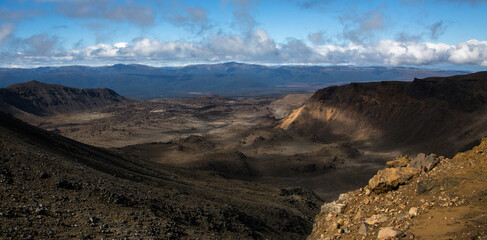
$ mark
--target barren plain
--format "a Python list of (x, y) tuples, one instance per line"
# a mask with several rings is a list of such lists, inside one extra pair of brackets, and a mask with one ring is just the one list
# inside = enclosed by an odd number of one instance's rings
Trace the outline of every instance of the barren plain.
[(301, 106), (312, 94), (291, 94), (280, 98), (232, 98), (216, 96), (208, 96), (196, 98), (168, 99), (158, 99), (147, 101), (132, 101), (128, 103), (113, 105), (92, 111), (87, 111), (53, 115), (46, 117), (32, 117), (30, 123), (45, 129), (60, 133), (64, 136), (90, 145), (112, 149), (119, 153), (140, 157), (165, 165), (211, 171), (226, 177), (258, 182), (303, 187), (314, 190), (324, 200), (332, 200), (345, 190), (353, 189), (365, 182), (383, 165), (386, 160), (398, 154), (393, 152), (384, 153), (367, 151), (367, 149), (360, 149), (345, 141), (329, 143), (318, 142), (309, 137), (287, 132), (277, 127), (279, 121)]

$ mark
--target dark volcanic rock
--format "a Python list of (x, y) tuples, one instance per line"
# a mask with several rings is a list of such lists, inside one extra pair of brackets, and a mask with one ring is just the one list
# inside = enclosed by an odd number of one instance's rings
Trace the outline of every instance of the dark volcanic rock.
[(115, 92), (109, 89), (82, 89), (74, 88), (53, 84), (47, 84), (35, 81), (31, 81), (26, 83), (12, 85), (0, 90), (0, 110), (10, 112), (15, 111), (12, 109), (17, 109), (34, 115), (45, 116), (55, 114), (97, 109), (112, 104), (128, 102), (129, 100), (119, 95)]
[(69, 190), (80, 189), (81, 187), (76, 183), (71, 182), (65, 179), (60, 179), (56, 184), (57, 187), (60, 188), (68, 189)]
[(422, 180), (424, 181), (419, 181), (417, 184), (416, 193), (419, 194), (427, 193), (431, 192), (432, 193), (438, 193), (440, 190), (441, 185), (438, 183), (434, 181), (428, 180)]
[(281, 121), (279, 127), (310, 136), (323, 142), (331, 142), (339, 140), (344, 140), (360, 144), (364, 142), (370, 144), (383, 151), (399, 150), (404, 153), (415, 154), (422, 152), (432, 152), (449, 157), (474, 141), (487, 135), (487, 72), (478, 72), (472, 74), (438, 78), (416, 79), (412, 82), (384, 82), (354, 83), (346, 85), (330, 87), (319, 90), (300, 108)]
[[(110, 151), (79, 143), (56, 134), (36, 128), (0, 112), (0, 223), (0, 239), (98, 239), (103, 238), (122, 239), (126, 238), (157, 239), (304, 239), (311, 230), (313, 217), (318, 211), (322, 201), (310, 191), (300, 190), (290, 191), (290, 195), (281, 195), (281, 187), (252, 183), (212, 176), (210, 172), (163, 166), (146, 160), (118, 155)], [(236, 159), (245, 160), (245, 155), (233, 153)], [(44, 178), (46, 172), (50, 177)]]
[(427, 156), (423, 153), (419, 153), (414, 160), (409, 163), (409, 166), (418, 170), (426, 172), (431, 170), (433, 168), (440, 162), (440, 158), (435, 154), (431, 154)]

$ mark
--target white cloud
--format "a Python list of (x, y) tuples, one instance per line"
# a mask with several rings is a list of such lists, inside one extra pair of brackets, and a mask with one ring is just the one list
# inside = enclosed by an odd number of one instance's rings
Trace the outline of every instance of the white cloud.
[(124, 48), (128, 46), (130, 44), (126, 42), (118, 42), (120, 43), (116, 43), (115, 42), (114, 47), (119, 48)]
[(419, 66), (428, 65), (462, 65), (483, 66), (487, 66), (487, 41), (472, 40), (454, 45), (450, 45), (442, 43), (431, 43), (425, 42), (421, 43), (409, 42), (403, 42), (388, 40), (382, 40), (373, 44), (350, 44), (347, 46), (325, 45), (314, 47), (317, 52), (320, 53), (326, 63), (331, 64), (339, 64), (343, 63), (348, 64), (381, 65), (392, 65), (396, 66), (405, 65), (415, 65)]
[(115, 45), (118, 45), (118, 43), (113, 45), (106, 44), (102, 44), (100, 43), (95, 46), (91, 46), (84, 49), (81, 52), (84, 56), (89, 57), (118, 57), (120, 48)]
[[(168, 65), (176, 63), (195, 63), (233, 61), (261, 63), (286, 64), (372, 65), (399, 66), (425, 66), (446, 65), (487, 66), (487, 41), (471, 40), (454, 44), (384, 40), (371, 43), (349, 43), (348, 45), (318, 44), (307, 44), (301, 40), (290, 38), (284, 43), (277, 44), (264, 29), (258, 29), (248, 35), (228, 34), (213, 34), (198, 42), (184, 41), (161, 41), (156, 38), (136, 38), (131, 43), (121, 42), (110, 44), (102, 43), (80, 49), (64, 50), (54, 49), (50, 46), (44, 51), (22, 51), (18, 54), (3, 53), (0, 58), (4, 62), (17, 65), (61, 63), (65, 65), (76, 64), (107, 64), (119, 62), (126, 63), (146, 63), (163, 62)], [(38, 39), (40, 43), (51, 42), (52, 38), (46, 37)]]
[(463, 65), (474, 65), (487, 66), (487, 41), (470, 40), (468, 41), (457, 44), (455, 48), (449, 50), (449, 54), (448, 61), (456, 64)]

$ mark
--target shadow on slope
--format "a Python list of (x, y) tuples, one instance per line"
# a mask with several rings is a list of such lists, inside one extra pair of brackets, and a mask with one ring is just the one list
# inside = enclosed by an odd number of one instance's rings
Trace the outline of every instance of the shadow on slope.
[(300, 189), (288, 189), (209, 176), (208, 172), (166, 167), (140, 159), (121, 156), (109, 151), (82, 144), (53, 133), (38, 129), (8, 115), (0, 113), (0, 147), (3, 151), (0, 157), (1, 217), (0, 237), (5, 238), (115, 238), (132, 237), (173, 239), (188, 238), (210, 239), (219, 238), (257, 239), (272, 238), (302, 239), (311, 231), (312, 217), (317, 211), (322, 201), (311, 192)]
[(474, 140), (487, 135), (487, 117), (485, 105), (487, 101), (487, 72), (479, 72), (473, 74), (440, 78), (415, 79), (412, 83), (401, 82), (355, 83), (343, 86), (326, 88), (317, 91), (303, 107), (295, 111), (287, 118), (281, 121), (279, 127), (297, 132), (304, 135), (311, 136), (318, 141), (327, 142), (339, 139), (356, 142), (366, 148), (391, 150), (396, 149), (406, 153), (429, 152), (435, 152), (443, 155), (450, 156)]

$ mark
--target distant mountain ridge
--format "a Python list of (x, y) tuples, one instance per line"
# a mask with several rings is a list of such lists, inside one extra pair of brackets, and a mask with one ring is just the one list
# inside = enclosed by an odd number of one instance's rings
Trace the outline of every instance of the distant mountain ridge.
[(7, 112), (14, 112), (18, 110), (28, 113), (40, 116), (45, 116), (60, 113), (68, 113), (77, 111), (90, 110), (117, 103), (129, 102), (129, 100), (119, 95), (111, 89), (84, 89), (74, 88), (53, 84), (47, 84), (36, 81), (31, 81), (26, 83), (16, 84), (0, 89), (0, 110)]
[(313, 92), (321, 88), (334, 85), (340, 85), (352, 82), (363, 82), (393, 80), (410, 81), (415, 78), (422, 78), (436, 76), (448, 76), (469, 73), (462, 71), (436, 70), (426, 69), (395, 67), (389, 67), (319, 66), (281, 66), (277, 67), (231, 62), (218, 64), (191, 65), (182, 67), (153, 67), (135, 64), (130, 65), (118, 64), (111, 66), (96, 67), (78, 66), (52, 67), (43, 67), (32, 69), (0, 68), (0, 88), (13, 84), (36, 80), (47, 83), (51, 83), (80, 88), (109, 88), (124, 96), (135, 99), (146, 99), (166, 97), (189, 97), (214, 94), (225, 96), (276, 96), (288, 93)]
[(312, 136), (319, 141), (334, 141), (338, 139), (343, 139), (353, 141), (365, 146), (397, 148), (404, 147), (406, 152), (433, 152), (448, 156), (457, 152), (474, 141), (487, 136), (487, 72), (479, 72), (473, 74), (445, 77), (438, 77), (422, 79), (416, 79), (412, 82), (388, 82), (354, 83), (342, 86), (329, 87), (317, 91), (301, 108), (297, 109), (286, 118), (281, 121), (279, 127), (289, 130)]

